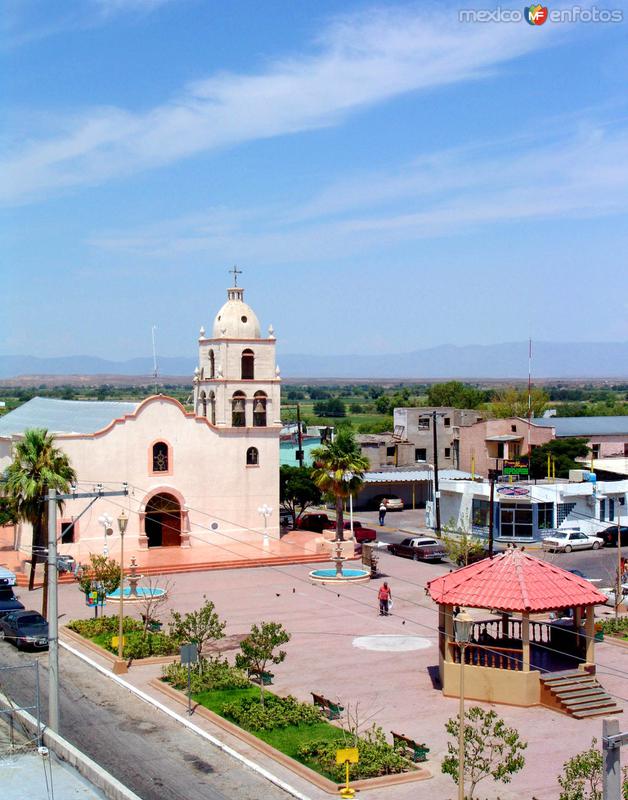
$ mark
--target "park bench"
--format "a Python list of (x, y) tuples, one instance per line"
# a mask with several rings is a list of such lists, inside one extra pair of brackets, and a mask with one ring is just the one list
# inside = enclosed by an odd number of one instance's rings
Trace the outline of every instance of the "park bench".
[(339, 718), (341, 713), (344, 709), (344, 707), (328, 699), (321, 695), (311, 692), (313, 700), (313, 704), (319, 707), (330, 720)]
[(268, 685), (272, 684), (272, 680), (275, 674), (267, 671), (262, 671), (254, 669), (248, 669), (247, 674), (250, 681), (263, 685)]
[(424, 744), (420, 744), (402, 734), (391, 732), (393, 739), (393, 746), (396, 750), (398, 748), (404, 751), (404, 755), (408, 757), (414, 762), (421, 762), (426, 761), (429, 748)]
[(161, 632), (163, 626), (162, 622), (156, 619), (147, 619), (145, 614), (141, 614), (141, 618), (144, 624), (146, 625), (149, 632), (156, 633)]

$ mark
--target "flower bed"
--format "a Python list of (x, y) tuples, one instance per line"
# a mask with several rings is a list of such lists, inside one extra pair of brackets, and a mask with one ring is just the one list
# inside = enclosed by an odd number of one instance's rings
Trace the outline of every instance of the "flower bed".
[[(123, 617), (123, 631), (124, 639), (123, 658), (128, 659), (139, 659), (154, 656), (172, 655), (179, 652), (179, 643), (165, 633), (144, 632), (144, 625), (139, 621), (129, 617)], [(84, 620), (73, 620), (66, 626), (71, 630), (96, 644), (111, 653), (118, 654), (117, 646), (112, 646), (112, 637), (117, 637), (119, 632), (119, 616), (103, 616), (99, 618)]]
[[(241, 728), (284, 754), (332, 781), (338, 782), (344, 779), (344, 768), (335, 764), (335, 750), (345, 747), (357, 747), (360, 752), (360, 761), (352, 770), (352, 778), (361, 779), (407, 772), (415, 768), (403, 755), (386, 742), (384, 732), (375, 726), (364, 735), (358, 737), (328, 722), (317, 707), (300, 701), (292, 696), (280, 697), (265, 690), (261, 703), (260, 688), (251, 684), (244, 673), (231, 666), (225, 661), (203, 661), (202, 672), (192, 674), (192, 697), (195, 702)], [(187, 689), (187, 668), (173, 664), (164, 667), (162, 681), (181, 690)]]
[(628, 616), (621, 616), (616, 619), (614, 618), (608, 618), (596, 622), (596, 632), (600, 631), (605, 635), (617, 638), (623, 641), (628, 641)]

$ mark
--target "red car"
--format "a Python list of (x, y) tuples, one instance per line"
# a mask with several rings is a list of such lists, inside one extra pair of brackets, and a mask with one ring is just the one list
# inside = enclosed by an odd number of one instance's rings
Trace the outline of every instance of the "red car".
[[(356, 542), (361, 543), (371, 541), (375, 541), (377, 535), (375, 530), (364, 526), (358, 521), (354, 519), (353, 526), (353, 531)], [(351, 527), (350, 521), (345, 520), (343, 527), (345, 531), (350, 531)], [(335, 521), (332, 519), (327, 527), (333, 529), (335, 528)]]
[(298, 529), (311, 531), (319, 533), (328, 528), (333, 527), (333, 521), (324, 513), (304, 513), (296, 521), (296, 528)]

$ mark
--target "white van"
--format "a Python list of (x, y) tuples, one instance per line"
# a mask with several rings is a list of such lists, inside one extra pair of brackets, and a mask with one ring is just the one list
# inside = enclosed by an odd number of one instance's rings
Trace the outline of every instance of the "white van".
[(5, 586), (16, 586), (16, 575), (7, 568), (0, 565), (0, 587)]

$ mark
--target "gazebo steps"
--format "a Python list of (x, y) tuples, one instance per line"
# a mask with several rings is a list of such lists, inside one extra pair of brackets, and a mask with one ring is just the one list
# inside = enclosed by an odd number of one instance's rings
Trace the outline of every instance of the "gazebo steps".
[(541, 677), (541, 703), (548, 707), (580, 719), (609, 714), (621, 713), (621, 709), (602, 687), (594, 676), (580, 671), (570, 671)]

